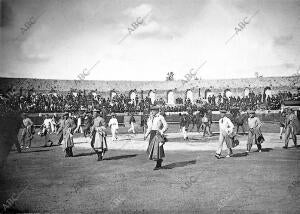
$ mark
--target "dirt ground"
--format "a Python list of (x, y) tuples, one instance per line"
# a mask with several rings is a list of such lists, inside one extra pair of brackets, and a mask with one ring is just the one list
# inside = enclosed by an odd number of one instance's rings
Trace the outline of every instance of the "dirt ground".
[[(299, 168), (300, 148), (290, 148), (286, 150), (281, 149), (282, 143), (274, 147), (266, 142), (262, 153), (252, 152), (247, 156), (239, 146), (234, 152), (234, 157), (217, 160), (214, 156), (214, 151), (166, 151), (163, 170), (153, 171), (155, 163), (147, 159), (145, 151), (137, 150), (109, 150), (102, 162), (96, 161), (96, 156), (90, 148), (74, 147), (74, 158), (65, 158), (61, 147), (57, 146), (43, 148), (41, 139), (35, 138), (32, 148), (19, 154), (13, 151), (9, 154), (6, 165), (1, 172), (0, 179), (0, 200), (2, 211), (5, 206), (6, 211), (17, 212), (86, 213), (231, 213), (300, 213), (300, 172)], [(278, 138), (278, 134), (274, 134), (274, 143)], [(203, 141), (202, 145), (211, 143)], [(169, 144), (175, 143), (171, 139)], [(10, 204), (13, 200), (15, 205)]]

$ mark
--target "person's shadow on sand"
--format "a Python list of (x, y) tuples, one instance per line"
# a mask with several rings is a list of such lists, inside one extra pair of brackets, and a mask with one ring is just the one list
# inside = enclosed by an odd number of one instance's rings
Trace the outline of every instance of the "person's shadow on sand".
[(137, 155), (138, 154), (135, 154), (131, 155), (124, 155), (116, 156), (102, 159), (105, 160), (116, 160), (128, 158), (136, 157)]
[(95, 155), (97, 153), (95, 152), (87, 152), (89, 153), (84, 153), (74, 154), (73, 157), (75, 157), (88, 156)]
[(274, 150), (271, 148), (262, 148), (262, 152), (268, 152)]
[[(117, 160), (121, 159), (134, 157), (138, 155), (136, 154), (132, 154), (134, 155), (123, 155), (111, 157), (105, 158), (102, 159), (104, 160)], [(96, 152), (93, 151), (93, 152), (84, 153), (74, 154), (73, 157), (77, 157), (86, 156), (96, 155)]]
[[(230, 156), (233, 157), (243, 157), (248, 155), (248, 153), (247, 152), (244, 152), (240, 153), (236, 153)], [(225, 157), (224, 156), (224, 158), (225, 158)]]
[(173, 163), (166, 165), (162, 166), (161, 169), (172, 169), (178, 167), (184, 167), (188, 165), (195, 164), (196, 162), (196, 160), (192, 160), (190, 161), (186, 161)]

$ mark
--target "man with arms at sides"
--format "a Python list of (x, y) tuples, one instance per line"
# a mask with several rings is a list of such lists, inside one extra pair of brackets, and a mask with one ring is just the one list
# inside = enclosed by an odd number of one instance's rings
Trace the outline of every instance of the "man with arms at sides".
[(61, 126), (59, 127), (58, 134), (62, 129), (63, 139), (63, 148), (65, 152), (66, 152), (65, 157), (73, 157), (73, 154), (72, 149), (74, 145), (73, 138), (74, 131), (76, 127), (76, 125), (74, 121), (70, 116), (69, 118), (69, 113), (65, 112), (67, 113), (64, 113), (64, 119)]
[(209, 108), (207, 112), (208, 124), (208, 132), (209, 136), (212, 136), (211, 128), (212, 122), (212, 112)]
[(84, 121), (85, 113), (80, 110), (77, 114), (77, 119), (76, 117), (77, 122), (77, 126), (74, 132), (75, 133), (83, 133), (83, 126), (82, 128)]
[(91, 146), (94, 150), (96, 153), (98, 157), (98, 161), (102, 161), (104, 155), (106, 151), (108, 151), (106, 140), (107, 133), (106, 132), (106, 124), (104, 119), (99, 113), (101, 112), (98, 110), (94, 110), (93, 113), (94, 120), (93, 121), (93, 125), (91, 128)]
[(188, 140), (187, 132), (188, 128), (188, 119), (186, 114), (179, 114), (180, 118), (180, 127), (183, 137), (184, 141)]
[(65, 118), (64, 120), (64, 115), (62, 115), (58, 121), (57, 124), (56, 133), (58, 136), (58, 141), (57, 145), (61, 145), (63, 141), (63, 133), (62, 129), (59, 128), (62, 127), (64, 124)]
[(204, 113), (204, 115), (202, 119), (203, 135), (204, 138), (206, 133), (207, 132), (209, 136), (211, 136), (210, 129), (210, 124), (208, 116), (207, 118), (207, 113)]
[(296, 122), (297, 118), (292, 109), (288, 108), (290, 109), (287, 109), (287, 115), (285, 124), (286, 128), (285, 135), (285, 146), (283, 148), (287, 149), (288, 147), (289, 140), (290, 136), (292, 137), (295, 147), (297, 147), (296, 129)]
[(118, 119), (117, 121), (116, 114), (114, 113), (111, 114), (111, 120), (110, 118), (109, 124), (108, 124), (111, 129), (112, 137), (112, 141), (113, 141), (117, 140), (117, 136), (118, 124)]
[(130, 118), (129, 121), (130, 127), (128, 131), (128, 133), (133, 132), (131, 133), (135, 134), (135, 121), (136, 123), (134, 116), (134, 114), (132, 113)]
[(31, 147), (31, 142), (33, 138), (34, 130), (34, 128), (32, 120), (24, 113), (22, 113), (21, 116), (23, 120), (23, 125), (24, 127), (22, 131), (21, 138), (21, 148), (25, 148), (24, 147), (27, 149)]
[(150, 134), (149, 144), (147, 150), (147, 154), (150, 160), (152, 160), (156, 161), (156, 165), (154, 169), (155, 170), (157, 170), (161, 168), (163, 159), (165, 156), (163, 145), (165, 143), (165, 139), (164, 134), (168, 127), (167, 123), (165, 119), (159, 112), (159, 107), (155, 106), (154, 106), (152, 107), (151, 108), (151, 114), (153, 117), (150, 116), (148, 122), (149, 122), (148, 127), (148, 129), (146, 133), (145, 138)]
[[(217, 159), (220, 159), (224, 141), (227, 143), (227, 142), (229, 139), (230, 141), (229, 136), (233, 131), (234, 126), (230, 119), (227, 117), (226, 116), (227, 111), (225, 110), (220, 110), (221, 119), (219, 121), (219, 129), (220, 133), (219, 140), (219, 145), (217, 150), (215, 156)], [(228, 153), (226, 157), (230, 157), (232, 154), (232, 149), (227, 147), (228, 151)]]
[(282, 136), (285, 128), (286, 118), (286, 113), (283, 111), (280, 115), (279, 124), (280, 122), (280, 139), (282, 139)]
[(195, 121), (197, 126), (197, 132), (200, 132), (200, 129), (202, 125), (202, 116), (200, 110), (196, 115)]
[(44, 121), (42, 125), (42, 136), (44, 136), (44, 147), (47, 147), (48, 142), (50, 142), (50, 146), (52, 146), (53, 142), (50, 139), (51, 128), (52, 120), (49, 116), (50, 115), (46, 114), (45, 117)]
[(86, 134), (90, 134), (90, 130), (93, 123), (93, 117), (91, 111), (87, 111), (86, 114), (85, 118), (84, 116), (84, 121), (85, 121), (83, 130), (84, 136), (85, 137), (88, 135)]

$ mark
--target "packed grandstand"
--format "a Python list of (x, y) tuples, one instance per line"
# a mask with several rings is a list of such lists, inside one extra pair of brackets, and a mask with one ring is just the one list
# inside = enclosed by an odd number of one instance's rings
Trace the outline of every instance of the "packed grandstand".
[[(201, 109), (212, 110), (227, 109), (225, 110), (238, 109), (244, 111), (248, 109), (258, 110), (276, 110), (280, 109), (283, 102), (287, 100), (300, 100), (299, 91), (299, 79), (298, 77), (280, 79), (278, 78), (250, 79), (246, 83), (244, 78), (239, 81), (234, 80), (224, 80), (221, 85), (214, 85), (201, 94), (200, 90), (204, 91), (203, 87), (205, 80), (198, 81), (198, 85), (194, 82), (186, 84), (180, 89), (180, 81), (166, 81), (161, 84), (157, 84), (160, 82), (145, 82), (141, 91), (136, 90), (141, 82), (130, 82), (131, 86), (136, 88), (128, 88), (129, 85), (125, 82), (120, 82), (121, 86), (116, 89), (111, 86), (102, 91), (97, 90), (103, 88), (103, 81), (100, 81), (94, 89), (90, 89), (93, 81), (80, 81), (80, 85), (85, 84), (85, 88), (76, 89), (72, 88), (74, 81), (60, 80), (46, 80), (24, 79), (14, 79), (4, 78), (0, 79), (1, 85), (1, 109), (3, 113), (10, 108), (18, 109), (24, 112), (36, 113), (37, 112), (57, 112), (85, 110), (91, 110), (97, 108), (105, 108), (106, 112), (111, 113), (141, 112), (148, 109), (152, 105), (158, 105), (163, 107), (166, 112), (181, 112), (190, 109), (194, 111)], [(165, 85), (165, 90), (154, 88), (159, 85)], [(219, 80), (208, 80), (208, 82), (214, 83), (219, 82)], [(269, 86), (263, 88), (261, 82), (265, 82), (265, 86)], [(235, 85), (231, 84), (232, 81), (240, 84)], [(53, 81), (61, 83), (52, 85)], [(112, 81), (112, 85), (115, 86), (115, 81)], [(254, 85), (256, 80), (259, 85)], [(267, 84), (270, 80), (273, 84)], [(120, 89), (123, 83), (123, 90)], [(261, 91), (256, 90), (262, 87)], [(254, 84), (249, 87), (249, 83)], [(172, 90), (171, 86), (176, 88)], [(173, 95), (178, 92), (177, 96)], [(290, 81), (294, 81), (293, 85)], [(230, 83), (231, 87), (227, 87)], [(162, 94), (166, 94), (165, 98)], [(279, 81), (281, 85), (278, 85)]]

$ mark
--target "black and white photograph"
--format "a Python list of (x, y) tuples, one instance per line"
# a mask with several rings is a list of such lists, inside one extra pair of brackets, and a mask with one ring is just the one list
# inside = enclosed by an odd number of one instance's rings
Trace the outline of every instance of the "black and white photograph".
[(300, 0), (0, 0), (0, 213), (172, 213), (263, 213), (300, 213)]

